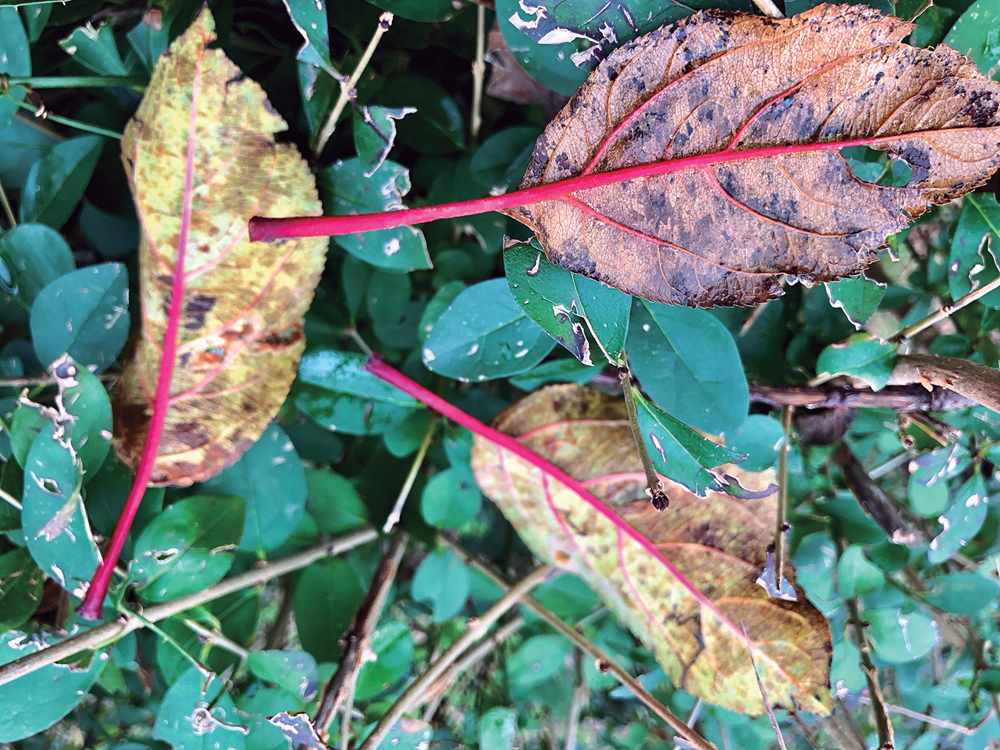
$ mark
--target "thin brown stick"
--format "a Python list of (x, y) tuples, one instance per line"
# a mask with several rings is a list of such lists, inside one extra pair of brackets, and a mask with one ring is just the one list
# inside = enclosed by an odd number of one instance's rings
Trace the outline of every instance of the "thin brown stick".
[(865, 512), (875, 520), (893, 543), (906, 545), (915, 543), (920, 537), (907, 524), (894, 501), (877, 482), (872, 479), (863, 465), (846, 443), (841, 443), (832, 456), (832, 460), (840, 467), (844, 482)]
[(580, 672), (580, 666), (577, 662), (576, 673), (576, 685), (572, 695), (566, 733), (565, 750), (576, 750), (577, 744), (577, 735), (579, 728), (581, 714), (588, 701), (589, 689)]
[(871, 654), (856, 597), (848, 597), (845, 601), (859, 651), (862, 670), (865, 674), (873, 716), (878, 736), (879, 750), (894, 750), (894, 733), (878, 680), (878, 671), (872, 659)]
[[(700, 750), (718, 750), (715, 746), (704, 738), (661, 703), (640, 684), (638, 680), (601, 649), (572, 627), (528, 595), (522, 599), (522, 604), (533, 612), (541, 619), (567, 638), (578, 648), (593, 658), (601, 670), (605, 670), (615, 676), (622, 684), (630, 689), (637, 698), (666, 723), (681, 737)], [(438, 535), (440, 540), (495, 583), (505, 588), (510, 586), (509, 582), (489, 565), (454, 541), (442, 535)]]
[(766, 16), (778, 19), (784, 18), (784, 16), (772, 0), (753, 0), (755, 6)]
[(944, 305), (938, 310), (913, 324), (902, 329), (889, 340), (894, 343), (901, 344), (912, 338), (924, 330), (934, 325), (950, 316), (955, 312), (963, 308), (994, 290), (1000, 288), (1000, 277), (991, 281), (971, 291), (949, 305)]
[(744, 635), (746, 639), (752, 667), (765, 709), (781, 750), (787, 750), (783, 737), (765, 688), (760, 676), (753, 654), (753, 649), (748, 635), (746, 631), (745, 624), (741, 623)]
[(921, 385), (888, 386), (877, 392), (867, 388), (857, 388), (838, 386), (797, 386), (779, 387), (750, 385), (750, 400), (778, 409), (788, 406), (810, 408), (884, 408), (899, 412), (920, 411), (934, 412), (966, 408), (974, 404), (972, 400), (944, 388), (935, 387), (929, 390)]
[[(355, 615), (350, 628), (342, 639), (343, 649), (338, 667), (325, 686), (313, 724), (319, 737), (326, 740), (331, 723), (341, 705), (352, 690), (364, 661), (364, 655), (369, 646), (372, 634), (382, 613), (391, 586), (397, 574), (406, 546), (407, 537), (398, 532), (393, 538), (387, 551), (380, 562), (366, 596)], [(350, 724), (349, 716), (345, 713), (342, 725), (349, 728)]]
[(656, 510), (663, 511), (669, 506), (669, 499), (663, 487), (647, 448), (638, 419), (638, 412), (632, 383), (633, 375), (624, 354), (622, 360), (624, 364), (620, 367), (619, 371), (628, 417), (633, 439), (647, 482), (646, 492)]
[(142, 613), (142, 618), (126, 615), (82, 632), (57, 643), (0, 666), (0, 685), (7, 684), (20, 677), (84, 651), (102, 648), (127, 634), (143, 628), (146, 622), (156, 622), (248, 587), (260, 585), (279, 576), (302, 568), (325, 557), (338, 555), (376, 538), (378, 533), (372, 528), (363, 528), (272, 563), (267, 563), (222, 581), (201, 591), (150, 607)]
[(486, 8), (480, 4), (477, 8), (476, 51), (475, 59), (472, 66), (473, 82), (472, 107), (470, 122), (470, 132), (472, 141), (475, 142), (478, 138), (482, 122), (482, 106), (483, 88), (485, 73), (485, 26)]
[(13, 212), (2, 184), (0, 182), (0, 202), (2, 205), (4, 213), (11, 228), (13, 228), (17, 226), (16, 218)]
[[(967, 727), (942, 719), (908, 709), (904, 707), (890, 704), (886, 704), (885, 708), (887, 712), (896, 714), (917, 720), (927, 724), (951, 731), (957, 732), (966, 736), (974, 735), (978, 731), (979, 727)], [(861, 696), (858, 701), (871, 705), (871, 700), (866, 696)]]
[[(47, 375), (42, 376), (15, 378), (4, 378), (0, 379), (0, 387), (15, 387), (13, 388), (57, 385), (57, 381), (54, 377)], [(98, 376), (102, 382), (111, 384), (117, 382), (120, 376), (116, 373), (104, 373)]]
[(788, 530), (786, 518), (788, 491), (788, 455), (791, 436), (791, 425), (795, 407), (787, 406), (783, 409), (782, 422), (784, 437), (779, 453), (778, 484), (778, 492), (774, 542), (775, 586), (778, 596), (782, 595), (782, 589), (784, 582), (785, 537)]
[(371, 59), (382, 37), (390, 27), (394, 17), (392, 13), (386, 12), (381, 15), (375, 31), (368, 45), (349, 79), (341, 82), (341, 89), (337, 100), (322, 130), (317, 139), (314, 153), (317, 158), (321, 155), (335, 129), (338, 120), (348, 102), (352, 97), (352, 93)]
[(421, 443), (398, 495), (393, 507), (390, 512), (383, 527), (383, 533), (389, 534), (401, 518), (401, 512), (411, 490), (430, 445), (438, 419), (437, 414), (432, 414)]
[(205, 627), (193, 619), (185, 618), (183, 624), (198, 635), (201, 639), (233, 654), (237, 656), (242, 660), (246, 660), (250, 652), (246, 649), (220, 632)]
[(551, 565), (541, 565), (509, 590), (481, 616), (470, 621), (466, 629), (437, 660), (430, 664), (422, 674), (416, 678), (380, 719), (359, 750), (373, 750), (378, 747), (385, 737), (403, 715), (414, 708), (426, 693), (427, 689), (470, 647), (484, 636), (488, 630), (501, 616), (518, 603), (532, 589), (541, 583), (555, 571)]

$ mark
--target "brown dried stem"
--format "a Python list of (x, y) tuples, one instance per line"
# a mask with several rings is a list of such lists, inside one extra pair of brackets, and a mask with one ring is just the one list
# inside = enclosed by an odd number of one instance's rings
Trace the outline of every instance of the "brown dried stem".
[(17, 226), (17, 221), (3, 187), (2, 183), (0, 183), (0, 202), (2, 206), (9, 225), (12, 229)]
[(623, 353), (619, 374), (634, 444), (638, 453), (646, 477), (647, 485), (646, 492), (657, 511), (664, 511), (669, 505), (669, 499), (663, 488), (661, 481), (646, 446), (638, 420), (638, 413), (633, 390), (633, 374)]
[(337, 121), (348, 102), (352, 97), (352, 93), (371, 59), (382, 37), (391, 25), (394, 17), (392, 13), (385, 12), (381, 15), (375, 31), (368, 45), (349, 79), (341, 82), (341, 89), (337, 100), (322, 130), (317, 139), (314, 153), (317, 158), (321, 155), (335, 129)]
[[(601, 670), (611, 673), (654, 713), (662, 719), (681, 737), (699, 750), (718, 750), (715, 746), (690, 727), (641, 686), (638, 680), (601, 649), (530, 596), (522, 597), (521, 603), (558, 632), (566, 637), (578, 648), (593, 658)], [(471, 564), (495, 583), (505, 588), (509, 587), (510, 583), (492, 567), (446, 536), (439, 535), (439, 539), (467, 562)]]
[(871, 477), (860, 461), (846, 443), (842, 443), (832, 456), (833, 461), (839, 466), (846, 485), (862, 507), (885, 532), (891, 541), (896, 544), (913, 544), (917, 539), (917, 535), (907, 524), (893, 500)]
[(877, 392), (867, 388), (858, 388), (847, 386), (774, 386), (750, 385), (750, 400), (778, 409), (788, 406), (802, 407), (811, 409), (822, 408), (884, 408), (899, 412), (920, 411), (945, 411), (965, 408), (973, 404), (971, 400), (952, 391), (941, 387), (926, 388), (921, 385), (906, 385), (888, 386)]
[(476, 55), (472, 66), (473, 80), (472, 109), (470, 121), (470, 131), (472, 140), (477, 141), (482, 123), (482, 104), (485, 70), (485, 26), (486, 8), (482, 5), (477, 5), (476, 45)]
[(517, 604), (532, 589), (551, 575), (555, 569), (549, 565), (541, 565), (509, 590), (481, 616), (470, 621), (466, 629), (437, 660), (431, 663), (421, 675), (417, 677), (385, 713), (358, 750), (373, 750), (378, 747), (385, 737), (403, 715), (414, 708), (426, 694), (429, 687), (470, 647), (484, 636), (488, 630), (500, 617)]
[(776, 515), (774, 544), (775, 578), (775, 587), (780, 597), (784, 581), (784, 551), (787, 528), (786, 516), (788, 492), (788, 454), (791, 435), (791, 425), (795, 407), (787, 406), (783, 409), (782, 422), (784, 437), (779, 453), (778, 484), (777, 511)]
[(949, 305), (944, 305), (938, 310), (913, 324), (902, 329), (889, 340), (900, 345), (921, 332), (952, 315), (952, 314), (984, 296), (994, 290), (1000, 288), (1000, 277), (974, 289)]
[(53, 645), (0, 666), (0, 686), (35, 671), (84, 651), (102, 648), (116, 641), (127, 634), (143, 628), (146, 622), (154, 623), (248, 587), (259, 585), (285, 574), (303, 568), (320, 559), (341, 554), (376, 538), (378, 533), (372, 528), (363, 528), (272, 563), (266, 563), (220, 582), (201, 591), (150, 607), (142, 612), (142, 617), (126, 615), (84, 631)]
[(861, 618), (857, 598), (849, 597), (845, 601), (848, 608), (849, 618), (853, 628), (856, 642), (859, 649), (862, 670), (865, 674), (873, 716), (878, 736), (879, 750), (894, 750), (894, 733), (878, 681), (878, 671), (872, 659), (865, 631), (865, 626)]
[[(753, 649), (750, 645), (750, 639), (746, 632), (745, 624), (741, 623), (744, 635), (747, 640), (750, 659), (757, 683), (765, 709), (781, 750), (787, 750), (780, 728), (769, 700), (753, 655)], [(780, 578), (779, 580), (779, 590), (780, 588)]]
[[(363, 657), (369, 646), (372, 634), (382, 613), (390, 588), (396, 576), (405, 550), (407, 537), (398, 532), (392, 539), (390, 546), (380, 562), (366, 596), (355, 615), (350, 628), (342, 639), (343, 650), (336, 672), (331, 676), (324, 689), (313, 724), (319, 737), (326, 739), (332, 721), (348, 694), (352, 691), (364, 661)], [(344, 715), (343, 726), (349, 729), (349, 710)]]

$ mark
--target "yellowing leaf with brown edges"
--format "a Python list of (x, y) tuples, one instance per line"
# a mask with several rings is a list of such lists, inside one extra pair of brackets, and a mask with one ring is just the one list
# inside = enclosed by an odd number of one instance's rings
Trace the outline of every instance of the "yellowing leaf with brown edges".
[[(708, 10), (623, 45), (603, 61), (539, 138), (519, 189), (531, 192), (508, 197), (522, 204), (505, 212), (532, 227), (551, 261), (651, 301), (699, 306), (756, 304), (779, 295), (781, 273), (816, 282), (856, 275), (876, 259), (876, 250), (934, 203), (945, 203), (985, 182), (1000, 163), (1000, 84), (983, 76), (972, 61), (943, 44), (929, 51), (902, 44), (914, 25), (860, 5), (822, 5), (787, 20)], [(908, 163), (913, 175), (905, 187), (876, 186), (857, 179), (838, 150), (849, 145), (884, 150)]]
[[(161, 368), (172, 368), (165, 421), (151, 483), (185, 485), (211, 477), (233, 462), (259, 437), (287, 395), (304, 343), (302, 323), (324, 264), (327, 238), (251, 243), (246, 227), (250, 216), (317, 215), (322, 212), (312, 173), (293, 145), (275, 143), (274, 134), (288, 127), (268, 102), (260, 85), (249, 79), (218, 49), (208, 48), (215, 39), (215, 23), (207, 8), (159, 60), (142, 102), (122, 140), (122, 152), (142, 226), (140, 253), (142, 324), (137, 347), (122, 376), (115, 403), (116, 448), (120, 457), (134, 469), (139, 463), (149, 430)], [(183, 264), (182, 296), (177, 310), (176, 355), (163, 361), (165, 339), (169, 351), (171, 302), (178, 265)]]
[[(770, 599), (756, 580), (765, 566), (767, 545), (774, 539), (775, 495), (746, 501), (713, 492), (703, 499), (664, 479), (671, 507), (659, 514), (645, 496), (646, 481), (633, 443), (624, 402), (575, 385), (543, 388), (501, 413), (494, 425), (580, 482), (604, 504), (597, 507), (553, 477), (495, 443), (475, 437), (472, 464), (481, 489), (498, 505), (536, 556), (579, 575), (654, 654), (675, 685), (707, 701), (737, 712), (762, 713), (764, 708), (750, 659), (751, 648), (771, 703), (816, 713), (832, 711), (829, 681), (832, 646), (828, 622), (796, 586), (797, 602)], [(742, 472), (731, 469), (745, 487), (765, 487), (772, 477)], [(794, 571), (788, 566), (785, 576), (794, 583)]]

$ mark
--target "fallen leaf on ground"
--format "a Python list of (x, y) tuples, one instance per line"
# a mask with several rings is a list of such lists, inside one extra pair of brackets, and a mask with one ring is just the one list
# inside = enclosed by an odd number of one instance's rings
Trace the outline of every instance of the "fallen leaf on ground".
[[(765, 565), (767, 546), (774, 539), (775, 495), (745, 501), (714, 492), (702, 499), (666, 479), (663, 483), (670, 498), (669, 512), (655, 512), (644, 493), (646, 481), (633, 443), (624, 402), (572, 384), (542, 389), (502, 412), (494, 425), (578, 480), (606, 505), (596, 507), (558, 480), (494, 443), (475, 436), (472, 464), (480, 487), (493, 499), (537, 556), (581, 576), (646, 646), (651, 649), (676, 686), (710, 702), (738, 712), (762, 713), (764, 709), (748, 653), (751, 648), (769, 697), (777, 705), (828, 714), (833, 702), (828, 688), (832, 647), (828, 623), (797, 586), (797, 602), (772, 599), (755, 582)], [(770, 484), (771, 473), (753, 474), (729, 467), (745, 486), (757, 489)], [(794, 584), (794, 571), (786, 565), (784, 576)]]
[[(694, 306), (755, 304), (780, 295), (781, 273), (816, 283), (856, 275), (876, 259), (878, 247), (934, 203), (943, 204), (983, 183), (1000, 163), (1000, 84), (983, 77), (972, 61), (942, 44), (930, 51), (901, 44), (914, 25), (863, 6), (822, 5), (788, 20), (714, 11), (704, 12), (624, 45), (605, 59), (540, 137), (519, 190), (583, 178), (539, 201), (505, 211), (534, 229), (550, 260), (647, 300)], [(904, 188), (875, 185), (857, 179), (838, 149), (865, 145), (906, 161), (912, 177)]]
[[(321, 207), (310, 169), (292, 145), (275, 143), (274, 134), (288, 127), (272, 108), (259, 85), (246, 77), (219, 49), (208, 49), (216, 37), (213, 17), (206, 9), (159, 61), (138, 111), (126, 129), (121, 146), (143, 231), (140, 249), (142, 325), (134, 356), (127, 362), (115, 401), (116, 448), (121, 459), (135, 469), (145, 448), (162, 369), (173, 370), (165, 421), (151, 483), (186, 485), (209, 478), (231, 464), (259, 437), (287, 395), (304, 342), (301, 322), (324, 264), (327, 238), (250, 243), (246, 224), (252, 215), (321, 214)], [(170, 318), (178, 318), (175, 356), (164, 362), (163, 351), (171, 352)], [(184, 288), (179, 308), (171, 312), (172, 291), (178, 282)]]

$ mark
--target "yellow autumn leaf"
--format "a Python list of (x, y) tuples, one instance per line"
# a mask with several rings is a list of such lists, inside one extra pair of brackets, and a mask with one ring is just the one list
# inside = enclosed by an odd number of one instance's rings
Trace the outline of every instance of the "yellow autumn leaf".
[[(142, 227), (140, 258), (142, 324), (134, 355), (127, 363), (115, 401), (115, 445), (119, 456), (133, 469), (139, 466), (158, 398), (168, 406), (150, 483), (185, 485), (211, 477), (234, 462), (261, 434), (287, 395), (304, 345), (302, 322), (324, 265), (327, 238), (288, 240), (270, 243), (248, 241), (247, 226), (250, 216), (320, 215), (321, 207), (312, 173), (293, 145), (275, 143), (274, 134), (287, 128), (257, 83), (245, 77), (221, 50), (208, 47), (216, 39), (214, 19), (207, 8), (159, 60), (140, 107), (125, 132), (121, 147)], [(165, 386), (160, 371), (173, 371)], [(174, 319), (176, 346), (170, 341)]]

